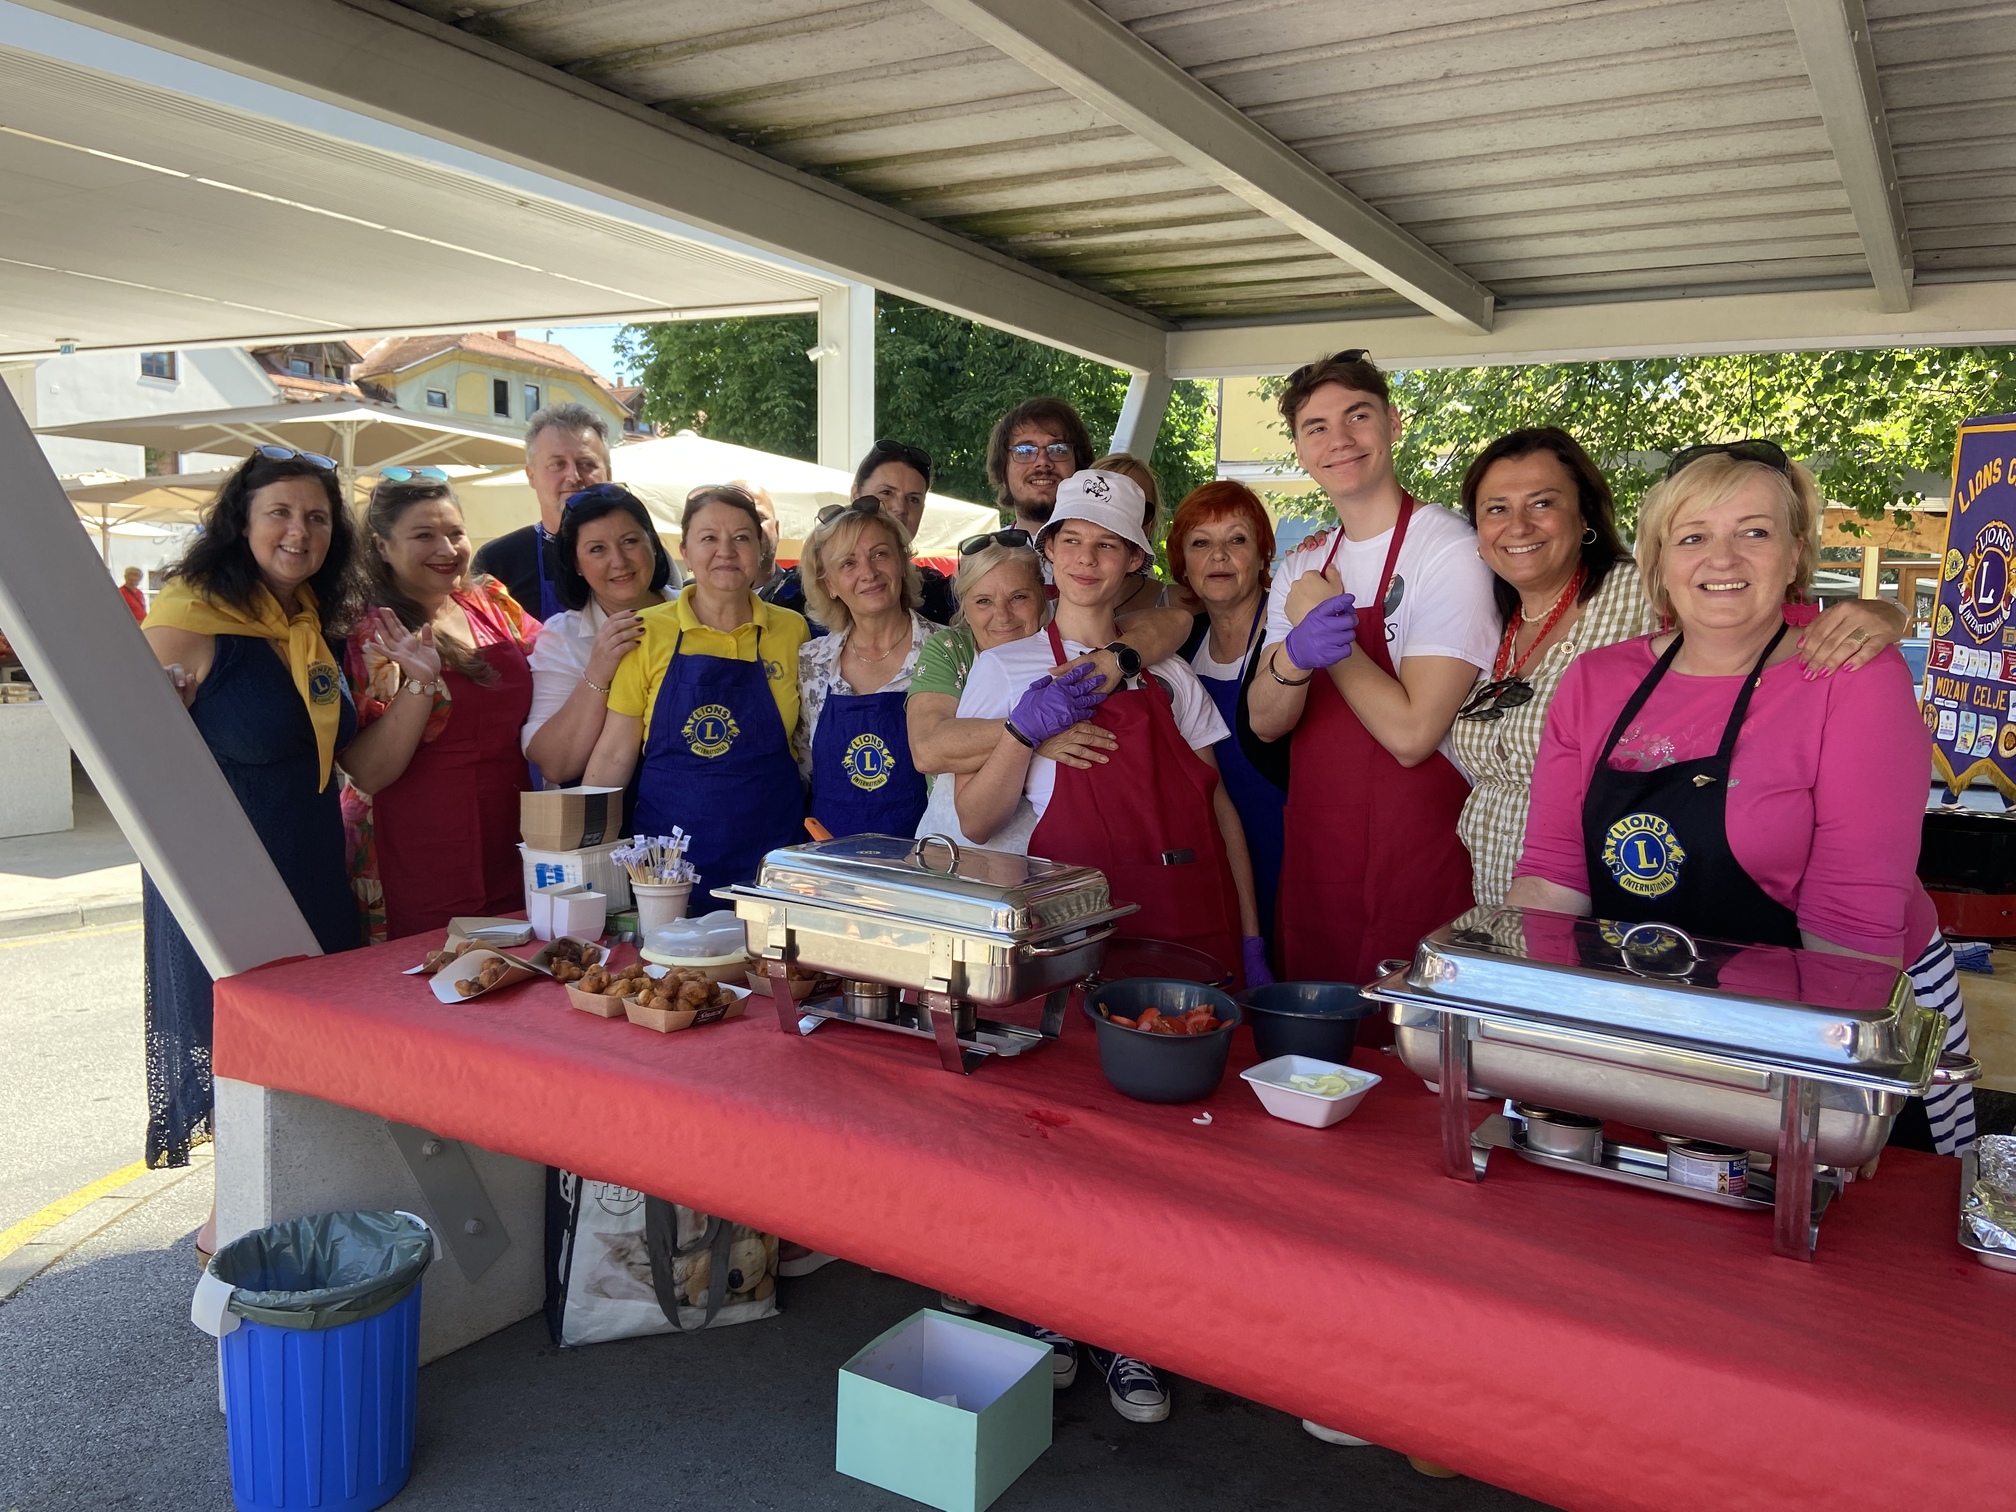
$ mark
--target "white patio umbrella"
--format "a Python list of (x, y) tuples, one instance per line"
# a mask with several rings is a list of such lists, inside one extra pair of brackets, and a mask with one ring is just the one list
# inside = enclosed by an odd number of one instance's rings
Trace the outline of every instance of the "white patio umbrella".
[(196, 524), (202, 509), (229, 473), (220, 473), (178, 474), (131, 479), (96, 477), (65, 483), (65, 490), (80, 520), (98, 535), (102, 558), (108, 561), (112, 535), (158, 534), (152, 527)]
[[(795, 558), (823, 506), (849, 503), (852, 479), (846, 471), (709, 439), (685, 430), (677, 435), (622, 445), (611, 454), (613, 479), (632, 490), (647, 506), (668, 544), (677, 550), (678, 527), (687, 494), (698, 485), (742, 480), (759, 484), (769, 493), (777, 509), (780, 533), (779, 552), (787, 561)], [(471, 538), (482, 542), (538, 520), (538, 501), (520, 468), (455, 482)], [(929, 495), (913, 549), (916, 555), (942, 558), (956, 555), (958, 541), (998, 526), (997, 511), (933, 493)]]
[(524, 449), (521, 431), (496, 429), (461, 420), (439, 419), (372, 402), (341, 401), (331, 403), (289, 404), (88, 421), (44, 428), (38, 433), (145, 447), (168, 452), (242, 455), (266, 443), (328, 456), (336, 462), (347, 496), (360, 473), (395, 465), (496, 467), (523, 461)]

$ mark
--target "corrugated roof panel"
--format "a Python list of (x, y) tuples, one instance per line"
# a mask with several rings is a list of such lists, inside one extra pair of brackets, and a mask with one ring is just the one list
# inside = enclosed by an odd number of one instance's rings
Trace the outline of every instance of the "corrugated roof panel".
[[(1868, 274), (1831, 146), (1782, 0), (1428, 0), (1383, 10), (1315, 0), (1099, 0), (1132, 33), (1446, 258), (1508, 297), (1559, 298), (1850, 281)], [(748, 0), (729, 8), (713, 0), (408, 0), (415, 8), (1069, 278), (1175, 318), (1349, 309), (1394, 299), (1364, 275), (916, 0)], [(1927, 269), (2002, 268), (2016, 230), (2016, 0), (1867, 0), (1909, 221)]]

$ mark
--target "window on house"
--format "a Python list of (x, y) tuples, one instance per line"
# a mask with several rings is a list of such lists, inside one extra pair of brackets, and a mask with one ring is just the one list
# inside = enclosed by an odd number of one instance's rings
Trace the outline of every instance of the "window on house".
[(500, 417), (508, 417), (510, 413), (510, 382), (505, 379), (493, 379), (492, 385), (493, 393), (493, 413)]
[(541, 406), (541, 391), (539, 386), (535, 384), (526, 384), (523, 389), (524, 411), (528, 420)]
[(145, 377), (175, 381), (177, 375), (177, 362), (176, 353), (172, 351), (142, 352), (141, 357), (141, 375)]
[(297, 357), (289, 360), (288, 369), (291, 375), (311, 378), (315, 376), (313, 364), (307, 359)]
[(437, 389), (427, 389), (425, 395), (426, 403), (428, 407), (443, 409), (449, 408), (449, 395), (445, 390)]

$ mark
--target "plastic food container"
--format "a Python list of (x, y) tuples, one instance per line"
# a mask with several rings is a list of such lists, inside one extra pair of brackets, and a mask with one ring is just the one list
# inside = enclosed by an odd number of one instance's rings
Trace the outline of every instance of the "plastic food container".
[[(1278, 1118), (1316, 1128), (1328, 1127), (1350, 1116), (1367, 1093), (1383, 1079), (1378, 1075), (1338, 1063), (1300, 1055), (1290, 1054), (1264, 1061), (1241, 1072), (1241, 1078), (1249, 1083), (1267, 1111)], [(1317, 1076), (1334, 1073), (1346, 1077), (1351, 1089), (1333, 1097), (1288, 1086), (1289, 1078), (1296, 1075)]]
[(1361, 1021), (1380, 1012), (1381, 1005), (1363, 998), (1355, 985), (1341, 982), (1298, 981), (1251, 988), (1237, 995), (1251, 1027), (1256, 1051), (1263, 1061), (1293, 1054), (1348, 1065)]
[[(1208, 1096), (1219, 1087), (1227, 1064), (1232, 1034), (1242, 1017), (1240, 1008), (1227, 994), (1194, 982), (1155, 978), (1132, 978), (1104, 984), (1091, 992), (1084, 1001), (1085, 1012), (1092, 1021), (1098, 1037), (1102, 1071), (1113, 1088), (1138, 1100), (1162, 1103), (1192, 1102)], [(1171, 1017), (1207, 1005), (1225, 1026), (1203, 1035), (1162, 1035), (1107, 1023), (1105, 1013), (1133, 1018), (1152, 1007)]]
[(748, 963), (745, 927), (733, 910), (720, 910), (698, 918), (676, 920), (670, 924), (646, 931), (639, 953), (644, 960), (659, 965), (690, 968), (707, 972), (716, 982), (740, 984), (747, 981)]

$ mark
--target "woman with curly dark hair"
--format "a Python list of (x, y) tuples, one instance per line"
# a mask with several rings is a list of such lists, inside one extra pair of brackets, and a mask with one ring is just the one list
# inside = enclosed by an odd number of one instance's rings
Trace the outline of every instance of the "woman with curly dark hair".
[[(335, 767), (366, 768), (386, 736), (358, 735), (353, 704), (331, 648), (356, 622), (361, 608), (355, 533), (329, 459), (272, 446), (258, 448), (227, 480), (203, 515), (202, 530), (155, 599), (142, 630), (324, 951), (354, 949), (362, 939), (348, 884)], [(147, 969), (146, 1004), (150, 1120), (146, 1147), (150, 1165), (182, 1165), (210, 1117), (211, 979), (151, 881), (142, 880)], [(368, 632), (418, 665), (431, 655), (373, 622)]]

